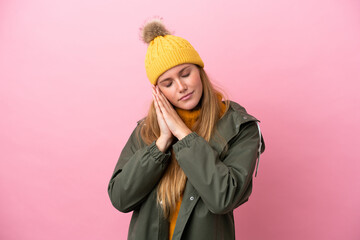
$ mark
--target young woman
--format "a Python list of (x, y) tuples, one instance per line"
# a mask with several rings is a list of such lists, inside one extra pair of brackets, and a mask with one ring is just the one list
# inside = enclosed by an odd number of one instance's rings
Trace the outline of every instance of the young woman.
[(148, 45), (145, 63), (146, 73), (153, 86), (153, 101), (147, 116), (139, 121), (121, 153), (108, 186), (108, 193), (114, 207), (123, 213), (133, 211), (127, 239), (146, 240), (181, 240), (203, 240), (218, 239), (226, 240), (235, 239), (233, 210), (248, 200), (252, 190), (252, 179), (257, 159), (266, 148), (256, 118), (248, 114), (244, 108), (233, 101), (223, 100), (223, 95), (212, 86), (203, 68), (204, 64), (198, 53), (187, 40), (170, 34), (159, 19), (155, 19), (146, 23), (142, 29), (143, 39)]

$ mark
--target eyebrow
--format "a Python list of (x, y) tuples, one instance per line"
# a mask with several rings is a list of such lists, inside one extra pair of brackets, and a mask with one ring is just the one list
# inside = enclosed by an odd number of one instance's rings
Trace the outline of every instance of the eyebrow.
[[(179, 75), (181, 75), (184, 70), (192, 66), (187, 66), (185, 67), (179, 71)], [(171, 78), (167, 78), (162, 80), (159, 82), (160, 83), (173, 79)]]

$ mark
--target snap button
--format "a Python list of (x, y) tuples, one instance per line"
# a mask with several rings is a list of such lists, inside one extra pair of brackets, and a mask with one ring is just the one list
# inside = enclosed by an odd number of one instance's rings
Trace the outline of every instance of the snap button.
[(243, 119), (247, 119), (247, 116), (243, 116)]
[(194, 199), (193, 195), (192, 197), (191, 195), (190, 200), (193, 201)]

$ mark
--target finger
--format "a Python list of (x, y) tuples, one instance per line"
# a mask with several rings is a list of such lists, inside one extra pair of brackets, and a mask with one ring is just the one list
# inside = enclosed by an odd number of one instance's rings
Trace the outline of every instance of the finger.
[(155, 95), (153, 93), (154, 104), (154, 108), (155, 106), (156, 113), (158, 116), (158, 118), (161, 114), (161, 111), (159, 106), (158, 103), (158, 102)]
[(172, 105), (162, 92), (159, 94), (162, 96), (163, 100), (169, 109), (173, 109), (173, 106)]
[(157, 95), (156, 87), (154, 86), (152, 86), (152, 91), (154, 95)]
[(170, 117), (170, 113), (168, 109), (164, 104), (165, 104), (161, 99), (160, 101), (160, 96), (157, 96), (157, 102), (162, 114), (164, 121), (166, 122), (168, 121)]
[(162, 103), (163, 103), (163, 98), (162, 98), (160, 90), (158, 86), (157, 85), (155, 89), (156, 93), (156, 96), (159, 103), (159, 104)]
[(159, 107), (159, 108), (163, 114), (166, 110), (166, 109), (162, 100), (160, 96), (158, 95), (154, 96), (156, 97), (157, 103)]
[(157, 95), (155, 90), (153, 88), (152, 93), (152, 95), (154, 100), (154, 104), (157, 100), (156, 94)]
[(162, 92), (160, 91), (158, 95), (159, 97), (159, 101), (160, 99), (162, 103), (167, 112), (170, 114), (170, 113), (174, 113), (175, 111), (174, 107), (172, 105)]
[(171, 105), (165, 96), (161, 91), (157, 85), (157, 88), (156, 89), (158, 94), (157, 94), (159, 99), (162, 103), (162, 104), (167, 111), (170, 111), (172, 107)]

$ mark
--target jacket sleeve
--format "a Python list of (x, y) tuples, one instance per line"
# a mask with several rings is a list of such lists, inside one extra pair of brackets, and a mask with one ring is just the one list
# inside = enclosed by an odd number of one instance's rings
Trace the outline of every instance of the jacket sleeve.
[(170, 154), (161, 152), (157, 147), (154, 140), (150, 145), (146, 145), (141, 141), (140, 143), (136, 136), (138, 132), (136, 128), (132, 133), (121, 153), (108, 185), (108, 193), (113, 206), (121, 212), (128, 212), (133, 210), (141, 204), (141, 203), (157, 184), (161, 177), (166, 167)]
[(210, 211), (216, 214), (222, 214), (227, 213), (246, 201), (251, 192), (252, 182), (252, 177), (259, 151), (259, 142), (260, 138), (258, 129), (255, 121), (251, 121), (241, 125), (240, 129), (236, 136), (228, 142), (228, 149), (225, 156), (220, 160), (218, 153), (210, 145), (206, 140), (194, 132), (191, 133), (176, 143), (173, 147), (177, 161), (194, 187), (203, 201)]

